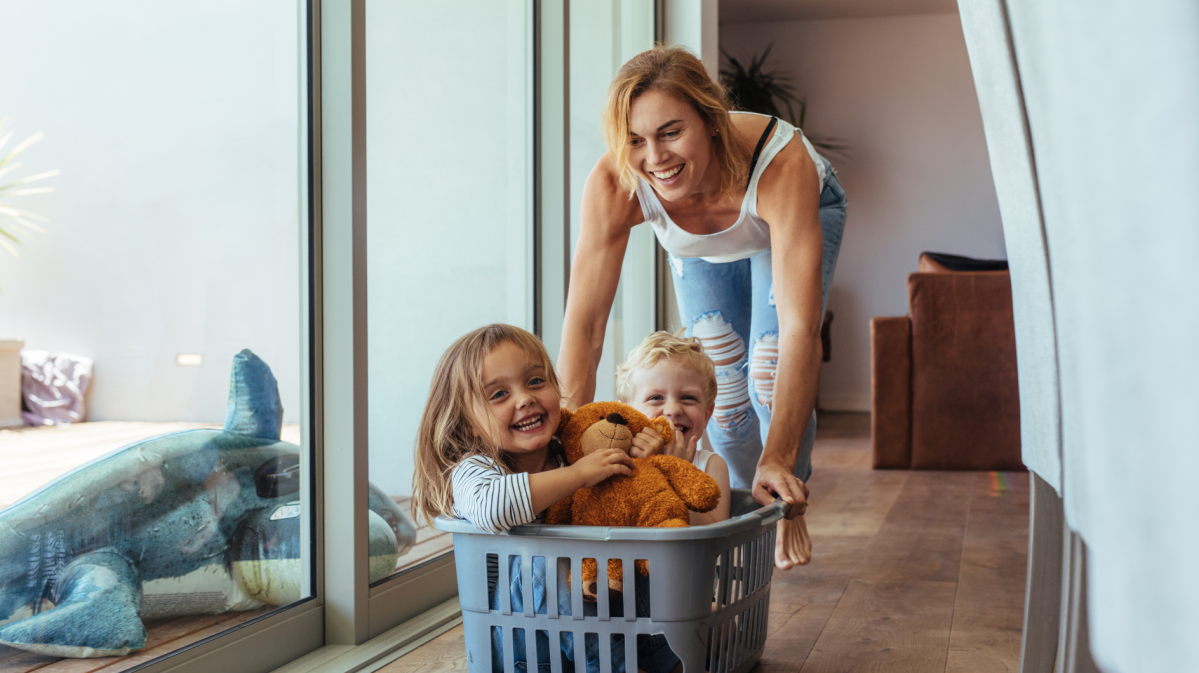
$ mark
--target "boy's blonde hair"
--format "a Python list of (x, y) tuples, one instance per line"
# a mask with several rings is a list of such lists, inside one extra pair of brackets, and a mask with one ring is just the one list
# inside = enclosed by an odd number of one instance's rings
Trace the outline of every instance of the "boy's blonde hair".
[(435, 368), (426, 405), (418, 429), (413, 487), (413, 501), (417, 515), (431, 525), (434, 517), (452, 512), (453, 503), (451, 472), (459, 462), (473, 455), (484, 455), (505, 469), (511, 469), (500, 448), (483, 439), (489, 435), (481, 425), (492, 419), (476, 418), (476, 409), (485, 407), (482, 374), (484, 358), (501, 343), (511, 342), (544, 367), (547, 381), (560, 397), (560, 387), (552, 363), (542, 343), (536, 336), (521, 328), (504, 324), (491, 324), (468, 333), (453, 343), (441, 357)]
[(616, 389), (619, 401), (628, 404), (634, 392), (631, 380), (633, 371), (652, 367), (665, 358), (678, 362), (701, 373), (705, 380), (705, 400), (708, 405), (714, 404), (717, 391), (717, 384), (713, 362), (705, 352), (702, 343), (698, 338), (681, 336), (685, 333), (681, 329), (675, 334), (663, 331), (653, 332), (628, 354), (625, 362), (617, 367), (616, 380)]

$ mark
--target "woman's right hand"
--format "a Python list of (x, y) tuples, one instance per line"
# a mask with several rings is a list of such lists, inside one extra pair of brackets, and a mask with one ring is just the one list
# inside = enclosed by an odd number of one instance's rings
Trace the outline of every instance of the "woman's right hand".
[(621, 474), (632, 476), (633, 460), (624, 450), (612, 448), (599, 450), (586, 455), (570, 467), (578, 476), (583, 483), (581, 487), (588, 487), (593, 486), (612, 476)]

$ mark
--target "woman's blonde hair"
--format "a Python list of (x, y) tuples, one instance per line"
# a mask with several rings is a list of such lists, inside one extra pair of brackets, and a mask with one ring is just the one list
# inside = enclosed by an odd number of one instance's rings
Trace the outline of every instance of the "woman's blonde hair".
[(616, 380), (616, 389), (619, 401), (629, 404), (635, 391), (630, 380), (634, 370), (651, 368), (664, 359), (669, 359), (699, 372), (705, 378), (705, 404), (714, 404), (717, 392), (714, 363), (705, 352), (701, 341), (694, 337), (683, 337), (681, 328), (677, 334), (661, 331), (652, 333), (628, 354), (625, 362), (617, 367)]
[(476, 408), (487, 408), (484, 398), (482, 369), (485, 356), (502, 343), (511, 342), (544, 367), (547, 381), (560, 397), (560, 388), (552, 363), (542, 343), (536, 336), (521, 328), (504, 324), (491, 324), (468, 333), (453, 343), (441, 357), (435, 368), (428, 398), (419, 427), (416, 442), (416, 460), (413, 481), (413, 500), (417, 515), (431, 525), (434, 517), (452, 512), (453, 503), (451, 471), (462, 460), (473, 455), (486, 456), (505, 469), (511, 469), (499, 446), (487, 441), (483, 425), (495, 419), (477, 417)]
[(709, 76), (701, 61), (684, 48), (659, 45), (635, 56), (622, 66), (610, 84), (603, 116), (603, 123), (607, 147), (616, 160), (621, 185), (632, 195), (635, 191), (637, 177), (628, 164), (630, 131), (629, 118), (633, 100), (647, 91), (656, 90), (673, 95), (691, 104), (705, 123), (717, 131), (712, 139), (717, 163), (721, 171), (721, 194), (734, 197), (747, 180), (749, 169), (749, 158), (744, 150), (735, 140), (728, 110), (728, 100), (724, 88)]

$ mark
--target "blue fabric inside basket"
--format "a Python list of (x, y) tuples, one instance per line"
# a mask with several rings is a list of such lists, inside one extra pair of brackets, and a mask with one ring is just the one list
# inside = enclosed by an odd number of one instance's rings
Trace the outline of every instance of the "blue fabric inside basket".
[[(670, 673), (679, 662), (663, 635), (640, 635), (637, 640), (638, 668), (648, 673)], [(534, 614), (546, 614), (546, 572), (545, 557), (534, 556), (532, 566)], [(515, 614), (524, 612), (520, 556), (509, 556), (509, 569), (511, 610)], [(649, 578), (635, 573), (635, 603), (638, 617), (649, 617)], [(572, 616), (571, 596), (566, 573), (559, 571), (557, 575), (558, 614), (565, 616)], [(498, 566), (493, 573), (492, 564), (498, 565), (498, 557), (488, 554), (488, 582), (489, 608), (497, 612), (500, 608), (496, 585), (498, 581)], [(492, 631), (492, 673), (503, 673), (504, 656), (502, 630), (493, 626)], [(539, 630), (536, 634), (537, 663), (538, 673), (550, 673), (548, 635)], [(528, 673), (526, 640), (522, 629), (520, 636), (512, 638), (516, 673)], [(574, 673), (574, 633), (563, 633), (560, 647), (563, 658), (563, 673)], [(599, 673), (599, 638), (585, 639), (586, 673)], [(611, 659), (614, 673), (625, 673), (624, 644), (620, 639), (615, 639), (611, 646)], [(612, 592), (609, 604), (611, 617), (623, 617), (624, 604), (620, 593)], [(596, 617), (596, 603), (584, 603), (584, 615)]]

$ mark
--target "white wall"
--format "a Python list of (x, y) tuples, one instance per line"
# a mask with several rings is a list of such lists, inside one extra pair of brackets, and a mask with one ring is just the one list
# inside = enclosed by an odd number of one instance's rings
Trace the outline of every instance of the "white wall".
[[(298, 199), (298, 4), (216, 0), (186, 3), (121, 0), (98, 2), (1, 0), (0, 63), (5, 64), (0, 96), (0, 117), (9, 116), (18, 141), (40, 130), (47, 136), (26, 153), (21, 176), (59, 167), (63, 174), (46, 182), (56, 192), (22, 198), (26, 208), (51, 218), (47, 233), (27, 239), (20, 259), (0, 252), (0, 334), (24, 338), (28, 348), (75, 353), (96, 359), (88, 419), (224, 421), (231, 358), (239, 349), (250, 347), (270, 364), (279, 380), (288, 422), (299, 419), (300, 285)], [(201, 353), (205, 361), (201, 367), (178, 367), (178, 353)]]
[(906, 275), (916, 270), (919, 253), (928, 250), (990, 258), (1005, 258), (1004, 241), (976, 95), (960, 23), (956, 13), (919, 16), (721, 25), (721, 47), (741, 60), (774, 43), (770, 62), (790, 75), (797, 92), (808, 97), (807, 130), (846, 139), (853, 147), (849, 160), (834, 161), (849, 200), (848, 219), (829, 304), (835, 315), (832, 331), (832, 360), (823, 367), (820, 402), (825, 408), (869, 410), (870, 385), (868, 321), (873, 317), (907, 314)]

